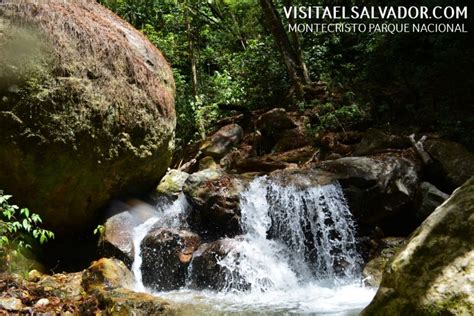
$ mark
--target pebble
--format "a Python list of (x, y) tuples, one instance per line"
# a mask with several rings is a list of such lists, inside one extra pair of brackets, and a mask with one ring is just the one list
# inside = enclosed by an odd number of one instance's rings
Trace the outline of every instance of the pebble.
[(23, 307), (21, 300), (16, 298), (0, 298), (0, 309), (4, 309), (10, 311), (18, 311), (22, 309)]
[(34, 307), (42, 307), (46, 306), (50, 304), (50, 302), (47, 298), (43, 298), (41, 299), (40, 299), (35, 303)]

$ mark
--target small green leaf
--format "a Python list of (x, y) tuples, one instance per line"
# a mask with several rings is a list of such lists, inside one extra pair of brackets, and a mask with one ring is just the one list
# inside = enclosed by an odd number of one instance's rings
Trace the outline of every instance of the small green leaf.
[(30, 212), (29, 213), (29, 209), (25, 208), (22, 208), (20, 211), (20, 214), (24, 215), (25, 217), (29, 218)]

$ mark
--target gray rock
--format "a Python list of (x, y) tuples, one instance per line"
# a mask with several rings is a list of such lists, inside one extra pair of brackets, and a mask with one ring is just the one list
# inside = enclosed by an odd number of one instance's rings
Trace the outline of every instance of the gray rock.
[(275, 108), (263, 114), (258, 118), (256, 123), (257, 127), (261, 132), (267, 136), (277, 136), (282, 134), (286, 130), (292, 129), (298, 127), (289, 116), (285, 109), (281, 108)]
[[(405, 158), (391, 156), (378, 158), (360, 157), (346, 157), (329, 161), (323, 161), (318, 167), (334, 174), (343, 187), (346, 196), (351, 209), (358, 222), (366, 225), (386, 227), (392, 226), (394, 218), (402, 219), (404, 214), (411, 222), (414, 217), (413, 207), (419, 184), (419, 167), (413, 162)], [(394, 234), (399, 232), (390, 232)]]
[(421, 195), (422, 201), (421, 199), (421, 204), (417, 212), (417, 217), (421, 220), (425, 219), (440, 205), (449, 197), (449, 195), (441, 191), (433, 185), (427, 182), (423, 182), (420, 186)]
[(471, 231), (474, 226), (474, 176), (453, 193), (450, 198), (433, 212), (411, 236), (408, 242), (393, 258), (384, 272), (381, 285), (375, 297), (369, 306), (360, 314), (364, 316), (373, 315), (472, 315), (474, 310), (474, 235)]
[(237, 124), (230, 124), (223, 127), (211, 136), (204, 140), (201, 146), (201, 150), (204, 155), (219, 158), (221, 158), (227, 153), (234, 147), (239, 144), (243, 137), (243, 129)]

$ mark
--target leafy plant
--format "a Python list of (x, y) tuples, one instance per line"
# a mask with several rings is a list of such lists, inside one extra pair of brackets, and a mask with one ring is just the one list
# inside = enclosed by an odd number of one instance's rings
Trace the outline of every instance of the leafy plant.
[(106, 228), (102, 225), (99, 225), (94, 229), (93, 234), (96, 235), (102, 235), (104, 233), (105, 229)]
[(367, 118), (367, 114), (361, 106), (356, 103), (353, 103), (349, 105), (345, 105), (337, 108), (331, 103), (326, 103), (320, 105), (319, 126), (317, 127), (317, 131), (326, 130), (341, 130), (343, 131), (347, 128), (362, 121)]
[(19, 254), (24, 250), (32, 248), (32, 241), (36, 241), (41, 244), (45, 244), (49, 240), (54, 238), (54, 233), (39, 226), (42, 222), (41, 218), (38, 214), (30, 212), (28, 208), (22, 208), (9, 202), (11, 195), (5, 195), (0, 192), (0, 261), (4, 266), (8, 267), (13, 257)]

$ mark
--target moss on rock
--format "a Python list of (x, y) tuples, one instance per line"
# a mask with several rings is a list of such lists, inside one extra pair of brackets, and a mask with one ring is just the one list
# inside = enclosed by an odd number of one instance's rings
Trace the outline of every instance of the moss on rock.
[(174, 107), (174, 83), (171, 70), (161, 53), (138, 32), (128, 24), (94, 1), (23, 1), (19, 3), (9, 0), (0, 7), (0, 134), (0, 186), (13, 194), (22, 204), (41, 214), (49, 227), (62, 232), (82, 229), (111, 198), (152, 188), (166, 171), (170, 161), (174, 143), (175, 116)]
[(374, 299), (361, 315), (472, 315), (474, 311), (474, 236), (471, 231), (474, 224), (474, 176), (453, 193), (451, 197), (434, 211), (412, 235), (408, 243), (396, 254), (388, 265), (383, 275), (381, 285)]

